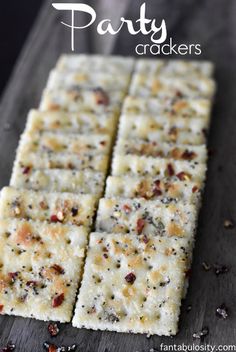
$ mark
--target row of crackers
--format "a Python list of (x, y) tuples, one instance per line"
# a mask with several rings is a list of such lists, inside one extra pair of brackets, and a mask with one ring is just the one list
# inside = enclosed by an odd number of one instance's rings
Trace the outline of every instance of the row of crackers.
[(103, 194), (105, 178), (108, 170), (112, 144), (114, 140), (123, 99), (128, 90), (133, 64), (133, 59), (80, 55), (82, 56), (62, 56), (51, 73), (38, 110), (30, 111), (26, 124), (26, 128), (20, 140), (9, 188), (5, 187), (0, 193), (0, 314), (17, 315), (45, 320), (54, 320), (68, 323), (71, 319), (77, 291), (81, 276), (88, 238), (88, 234), (91, 230), (98, 201)]
[(105, 198), (100, 199), (96, 224), (96, 233), (91, 234), (83, 279), (73, 321), (74, 326), (102, 330), (163, 335), (173, 335), (177, 333), (181, 302), (186, 294), (198, 216), (205, 179), (207, 157), (206, 140), (209, 127), (212, 102), (215, 91), (215, 83), (213, 79), (213, 66), (210, 62), (146, 60), (137, 60), (129, 90), (129, 96), (125, 99), (119, 123), (118, 136), (113, 154), (111, 173), (106, 182)]

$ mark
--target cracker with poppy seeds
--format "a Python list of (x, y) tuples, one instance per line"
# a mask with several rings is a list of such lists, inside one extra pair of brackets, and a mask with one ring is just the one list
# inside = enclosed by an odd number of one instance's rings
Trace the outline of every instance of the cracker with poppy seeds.
[(118, 115), (114, 113), (95, 114), (95, 113), (88, 111), (82, 111), (78, 113), (69, 113), (61, 111), (47, 111), (43, 112), (38, 110), (31, 110), (29, 113), (26, 126), (26, 131), (35, 133), (47, 131), (62, 133), (92, 134), (104, 134), (113, 135), (118, 119)]
[(194, 161), (166, 159), (155, 157), (157, 158), (150, 157), (131, 155), (114, 155), (112, 163), (112, 176), (119, 176), (129, 174), (139, 176), (152, 176), (161, 178), (166, 177), (171, 177), (176, 176), (179, 180), (184, 181), (197, 181), (203, 184), (205, 179), (206, 167), (206, 163), (199, 163)]
[(191, 77), (199, 79), (202, 77), (212, 77), (214, 70), (214, 64), (209, 61), (201, 61), (201, 62), (193, 60), (167, 60), (145, 59), (140, 59), (136, 61), (135, 72), (145, 74), (149, 76), (158, 75), (181, 77), (183, 76), (187, 77)]
[(104, 71), (105, 72), (113, 75), (125, 73), (130, 73), (133, 71), (134, 63), (134, 58), (132, 57), (117, 56), (113, 55), (112, 56), (96, 55), (77, 54), (77, 55), (64, 54), (60, 56), (60, 57), (56, 65), (57, 70), (66, 72), (75, 71), (83, 72), (83, 73)]
[(104, 173), (99, 172), (95, 172), (91, 170), (78, 171), (76, 170), (50, 169), (40, 169), (42, 170), (32, 168), (23, 164), (15, 164), (11, 178), (10, 183), (11, 187), (26, 189), (31, 189), (37, 191), (62, 192), (66, 192), (80, 194), (94, 194), (97, 198), (102, 195), (104, 187), (105, 177)]
[(97, 172), (101, 172), (105, 174), (107, 170), (109, 162), (109, 156), (100, 154), (101, 155), (82, 154), (80, 155), (68, 153), (53, 153), (49, 151), (45, 152), (28, 152), (28, 148), (23, 145), (18, 148), (15, 164), (23, 165), (26, 167), (41, 169), (58, 169), (81, 170), (79, 171), (89, 170)]
[(1, 314), (16, 315), (47, 321), (47, 320), (65, 322), (69, 322), (71, 318), (77, 289), (80, 281), (87, 242), (87, 230), (83, 227), (73, 225), (53, 224), (14, 219), (5, 219), (0, 221), (0, 300)]
[(174, 118), (179, 117), (187, 119), (201, 118), (208, 127), (210, 120), (211, 107), (212, 103), (209, 99), (179, 99), (181, 98), (173, 99), (167, 99), (145, 98), (133, 96), (129, 96), (124, 99), (123, 111), (124, 115), (131, 115), (135, 117), (140, 115), (152, 117), (161, 116), (165, 117), (166, 119), (170, 119), (174, 120)]
[(151, 237), (148, 241), (143, 241), (142, 237), (121, 234), (99, 233), (91, 233), (82, 284), (79, 293), (72, 325), (79, 328), (84, 328), (96, 330), (107, 330), (130, 333), (143, 333), (151, 335), (173, 335), (177, 333), (181, 302), (184, 286), (186, 269), (189, 265), (189, 258), (185, 246), (185, 240), (180, 238)]
[(93, 88), (95, 85), (103, 89), (108, 91), (117, 90), (127, 92), (130, 79), (130, 74), (120, 73), (116, 77), (114, 85), (114, 75), (109, 74), (105, 71), (95, 72), (68, 71), (64, 72), (55, 69), (50, 72), (49, 77), (46, 88), (49, 90), (66, 89), (64, 90), (70, 89), (75, 87), (78, 89), (84, 89)]
[(173, 98), (177, 97), (186, 98), (206, 98), (212, 100), (214, 96), (216, 88), (216, 85), (214, 80), (206, 77), (202, 77), (198, 79), (194, 79), (190, 76), (188, 77), (164, 76), (164, 75), (156, 77), (152, 75), (147, 78), (146, 74), (136, 72), (133, 76), (130, 87), (130, 95), (135, 96), (139, 96), (147, 98), (151, 97), (160, 98)]
[(205, 121), (200, 118), (190, 119), (185, 119), (181, 117), (173, 119), (151, 117), (139, 115), (135, 116), (129, 115), (122, 115), (120, 119), (118, 137), (125, 139), (144, 139), (151, 142), (152, 141), (161, 143), (165, 142), (170, 143), (186, 144), (193, 145), (203, 144), (206, 142), (206, 138)]
[(181, 160), (194, 161), (201, 163), (206, 163), (207, 157), (207, 150), (205, 145), (196, 145), (198, 146), (176, 144), (162, 143), (158, 141), (147, 141), (143, 139), (137, 139), (139, 138), (132, 139), (126, 138), (128, 139), (119, 138), (116, 145), (114, 150), (114, 154), (121, 155), (132, 155), (152, 157), (159, 157), (167, 159)]
[(89, 135), (81, 135), (72, 133), (70, 134), (63, 134), (51, 132), (44, 132), (40, 133), (30, 132), (27, 131), (21, 135), (19, 150), (30, 153), (35, 152), (62, 153), (76, 154), (79, 159), (80, 156), (87, 155), (92, 156), (102, 154), (108, 155), (110, 153), (111, 143), (111, 138), (108, 134), (102, 135), (91, 134)]
[(166, 204), (161, 200), (148, 201), (141, 198), (128, 199), (122, 198), (100, 198), (96, 222), (96, 232), (121, 233), (140, 236), (145, 241), (146, 238), (159, 236), (168, 237), (185, 238), (188, 243), (192, 244), (194, 241), (194, 237), (197, 219), (197, 208), (192, 204), (179, 202), (176, 204), (172, 203)]
[(52, 91), (46, 89), (43, 93), (42, 99), (40, 105), (40, 111), (64, 111), (78, 113), (81, 111), (88, 111), (94, 113), (119, 113), (123, 99), (124, 99), (125, 93), (120, 91), (106, 91), (98, 87), (93, 89), (80, 89), (72, 88), (69, 90), (57, 89), (59, 90), (50, 90)]
[(161, 200), (167, 204), (169, 203), (188, 202), (199, 207), (201, 199), (201, 183), (188, 180), (181, 181), (177, 176), (160, 178), (158, 177), (151, 177), (147, 176), (143, 177), (123, 175), (124, 176), (109, 176), (106, 181), (106, 191), (105, 196), (109, 198), (109, 197), (136, 198), (143, 198), (147, 200)]
[(0, 196), (0, 218), (13, 218), (33, 220), (46, 221), (50, 223), (56, 223), (58, 222), (66, 224), (70, 224), (80, 226), (85, 226), (87, 229), (91, 227), (95, 211), (97, 199), (92, 195), (80, 195), (68, 193), (50, 193), (42, 191), (38, 192), (30, 190), (18, 189), (11, 187), (6, 187), (2, 189)]

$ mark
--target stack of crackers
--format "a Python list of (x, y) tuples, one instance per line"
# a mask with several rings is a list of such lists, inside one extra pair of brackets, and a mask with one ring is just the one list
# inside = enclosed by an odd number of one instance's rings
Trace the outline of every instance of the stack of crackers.
[[(207, 157), (206, 140), (215, 88), (212, 63), (207, 62), (143, 59), (78, 55), (63, 55), (51, 73), (39, 109), (30, 111), (25, 131), (20, 141), (10, 185), (2, 190), (0, 202), (0, 312), (46, 320), (71, 321), (78, 288), (82, 277), (72, 324), (78, 328), (164, 335), (173, 335), (177, 333), (181, 302), (186, 294), (198, 216), (205, 179)], [(103, 197), (106, 178), (105, 199)]]

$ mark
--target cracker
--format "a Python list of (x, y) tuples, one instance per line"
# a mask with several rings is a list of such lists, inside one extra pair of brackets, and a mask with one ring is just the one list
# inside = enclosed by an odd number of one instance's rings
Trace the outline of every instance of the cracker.
[(87, 244), (87, 231), (82, 227), (57, 224), (49, 224), (41, 222), (35, 222), (13, 219), (0, 220), (0, 298), (1, 314), (16, 315), (44, 320), (51, 320), (63, 322), (69, 322), (71, 318), (76, 294), (81, 275), (86, 244)]
[(79, 71), (77, 72), (73, 72), (69, 71), (63, 72), (56, 70), (52, 70), (49, 76), (49, 80), (48, 80), (46, 88), (50, 90), (65, 89), (69, 89), (74, 88), (78, 89), (82, 88), (88, 88), (99, 87), (105, 90), (115, 90), (127, 92), (130, 79), (130, 75), (120, 74), (115, 76), (108, 73), (106, 71), (88, 72), (87, 73)]
[(6, 187), (1, 190), (0, 205), (0, 218), (13, 218), (45, 221), (53, 223), (58, 222), (65, 224), (70, 224), (80, 226), (91, 227), (95, 211), (96, 203), (96, 197), (91, 195), (79, 195), (68, 193), (60, 193), (36, 192), (31, 190), (19, 189), (20, 190), (10, 187)]
[(79, 294), (72, 326), (80, 328), (86, 328), (96, 330), (107, 330), (130, 333), (144, 333), (150, 335), (173, 335), (177, 333), (181, 302), (186, 270), (188, 263), (188, 256), (185, 250), (185, 243), (184, 239), (164, 238), (158, 237), (152, 238), (145, 244), (141, 238), (135, 236), (131, 237), (127, 235), (100, 233), (93, 233), (90, 238), (90, 242), (82, 284)]
[(40, 110), (45, 111), (58, 111), (63, 110), (65, 111), (77, 113), (81, 111), (88, 111), (94, 113), (100, 113), (100, 114), (113, 112), (114, 113), (119, 113), (122, 101), (123, 101), (125, 93), (117, 91), (109, 92), (105, 91), (101, 89), (97, 88), (98, 89), (79, 90), (81, 89), (62, 90), (52, 90), (54, 91), (45, 90), (40, 104)]
[(80, 171), (72, 170), (53, 169), (49, 170), (49, 169), (40, 170), (22, 166), (16, 164), (14, 168), (10, 183), (12, 187), (27, 189), (31, 189), (36, 191), (40, 191), (42, 190), (52, 192), (66, 192), (82, 194), (92, 194), (98, 197), (102, 195), (104, 187), (104, 180), (105, 176), (104, 173), (91, 171), (91, 170)]
[(171, 143), (188, 144), (204, 144), (206, 141), (206, 126), (204, 121), (200, 118), (190, 119), (178, 118), (172, 119), (145, 117), (141, 115), (135, 117), (128, 115), (122, 115), (120, 119), (119, 136), (123, 138), (135, 138), (146, 139), (152, 141), (167, 142)]
[(111, 137), (108, 135), (99, 135), (93, 134), (89, 135), (67, 134), (62, 134), (51, 132), (44, 132), (40, 133), (30, 132), (26, 132), (22, 134), (19, 149), (25, 152), (38, 152), (59, 153), (66, 153), (77, 154), (78, 158), (82, 155), (88, 155), (109, 154), (111, 147)]
[(181, 180), (187, 180), (198, 181), (202, 183), (205, 180), (206, 166), (204, 163), (199, 163), (192, 161), (183, 161), (167, 159), (147, 157), (133, 156), (130, 155), (126, 156), (119, 155), (115, 155), (112, 164), (112, 175), (115, 176), (130, 174), (137, 175), (153, 176), (161, 178), (166, 177), (177, 176)]
[(68, 113), (61, 111), (54, 112), (52, 111), (47, 111), (43, 112), (38, 110), (31, 110), (28, 116), (26, 127), (26, 131), (33, 132), (39, 132), (48, 131), (62, 133), (92, 134), (106, 134), (113, 135), (117, 124), (118, 115), (114, 113), (103, 114), (101, 115), (90, 112), (80, 112), (76, 114), (72, 113)]
[(200, 162), (205, 163), (207, 159), (207, 150), (205, 145), (198, 145), (196, 146), (175, 144), (159, 143), (156, 141), (149, 142), (145, 140), (137, 139), (124, 139), (120, 138), (117, 142), (114, 152), (114, 154), (123, 155), (135, 155), (142, 156), (161, 157), (166, 159), (183, 160), (188, 160)]
[(154, 117), (162, 117), (174, 121), (174, 118), (181, 117), (186, 119), (190, 119), (200, 118), (204, 121), (206, 126), (208, 126), (210, 121), (211, 107), (211, 101), (208, 99), (164, 99), (135, 97), (129, 96), (125, 98), (123, 108), (123, 112), (126, 116), (127, 114), (135, 116), (141, 115), (153, 118)]
[(138, 73), (134, 73), (132, 81), (130, 87), (130, 95), (136, 96), (147, 97), (173, 98), (177, 97), (186, 98), (204, 98), (213, 99), (216, 87), (214, 80), (207, 78), (202, 77), (198, 79), (194, 79), (191, 77), (170, 77), (162, 76), (156, 77), (151, 74), (151, 77), (147, 77), (146, 74)]
[(157, 75), (178, 76), (182, 77), (183, 76), (187, 77), (192, 76), (198, 78), (203, 76), (208, 77), (212, 77), (214, 72), (214, 64), (208, 61), (180, 60), (167, 60), (145, 59), (140, 59), (136, 61), (135, 71), (150, 76)]
[(131, 73), (133, 69), (134, 64), (135, 60), (131, 57), (118, 56), (88, 55), (84, 54), (76, 55), (70, 55), (61, 55), (58, 61), (56, 66), (57, 70), (64, 71), (69, 71), (90, 72), (94, 72), (102, 71), (106, 72), (110, 74)]
[(185, 204), (180, 202), (176, 204), (172, 203), (168, 203), (166, 204), (160, 200), (148, 201), (141, 198), (135, 199), (105, 198), (100, 199), (96, 223), (96, 231), (100, 232), (119, 233), (135, 235), (145, 237), (142, 239), (146, 240), (150, 237), (161, 236), (168, 237), (185, 238), (189, 243), (193, 244), (197, 218), (197, 211), (196, 206), (188, 203)]
[(121, 176), (109, 176), (106, 181), (106, 197), (117, 197), (128, 198), (132, 199), (141, 197), (147, 200), (160, 200), (166, 203), (173, 202), (188, 202), (197, 206), (201, 205), (200, 203), (202, 187), (201, 183), (197, 182), (193, 182), (189, 180), (182, 181), (175, 177), (167, 177), (163, 178), (153, 177)]
[(19, 164), (22, 168), (31, 167), (29, 168), (46, 169), (57, 169), (84, 170), (89, 170), (101, 172), (106, 173), (108, 168), (109, 160), (109, 155), (81, 155), (62, 153), (41, 152), (31, 153), (23, 148), (19, 148), (16, 159), (15, 164)]

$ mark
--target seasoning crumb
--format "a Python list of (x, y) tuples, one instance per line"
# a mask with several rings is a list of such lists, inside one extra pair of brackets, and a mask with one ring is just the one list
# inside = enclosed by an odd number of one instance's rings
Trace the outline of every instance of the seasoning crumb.
[(224, 221), (224, 226), (226, 229), (230, 229), (234, 228), (234, 222), (232, 220), (228, 219), (227, 219), (225, 220)]
[(228, 317), (228, 310), (226, 306), (224, 305), (226, 304), (222, 304), (221, 306), (216, 309), (216, 316), (223, 319), (227, 319)]
[(188, 305), (186, 309), (187, 312), (190, 312), (192, 309), (192, 305)]
[(225, 266), (227, 265), (222, 265), (214, 264), (215, 274), (218, 276), (222, 274), (224, 274), (228, 272), (229, 271), (229, 267)]
[(7, 344), (8, 345), (0, 349), (0, 352), (10, 352), (15, 350), (16, 346), (12, 343), (11, 342)]
[(59, 331), (60, 331), (58, 326), (57, 323), (50, 323), (48, 326), (48, 331), (52, 337), (54, 337), (58, 335)]
[(211, 265), (204, 261), (202, 264), (203, 269), (206, 271), (208, 271), (212, 268)]
[(204, 327), (203, 329), (202, 327), (202, 330), (193, 334), (193, 338), (198, 339), (200, 339), (202, 341), (204, 338), (205, 337), (209, 334), (209, 329), (208, 327)]
[(69, 352), (76, 351), (77, 347), (78, 346), (74, 344), (70, 346), (66, 347), (65, 346), (57, 347), (56, 345), (48, 343), (49, 342), (45, 342), (43, 345), (44, 349), (48, 352)]

